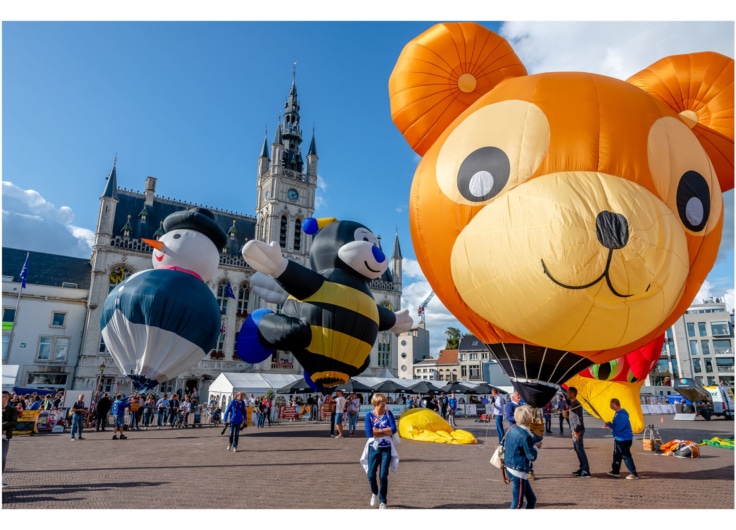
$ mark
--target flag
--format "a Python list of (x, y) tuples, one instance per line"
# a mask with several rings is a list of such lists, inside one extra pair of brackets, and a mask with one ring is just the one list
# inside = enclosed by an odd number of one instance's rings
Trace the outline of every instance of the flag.
[(227, 329), (227, 325), (225, 320), (221, 320), (220, 335), (220, 341), (224, 341)]
[(22, 269), (20, 273), (20, 280), (22, 288), (26, 287), (27, 274), (28, 270), (28, 262), (29, 254), (31, 253), (28, 253)]
[(226, 297), (228, 297), (234, 299), (236, 298), (230, 283), (228, 280), (227, 283), (225, 290)]

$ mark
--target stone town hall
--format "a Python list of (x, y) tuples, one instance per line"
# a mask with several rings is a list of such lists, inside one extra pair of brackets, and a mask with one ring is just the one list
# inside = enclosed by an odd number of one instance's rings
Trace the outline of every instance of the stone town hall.
[[(228, 236), (227, 245), (221, 250), (219, 270), (209, 284), (219, 303), (221, 315), (221, 333), (216, 347), (196, 367), (188, 369), (175, 380), (164, 384), (164, 392), (195, 385), (203, 392), (220, 372), (273, 372), (301, 375), (302, 369), (289, 352), (279, 351), (262, 363), (251, 365), (240, 360), (234, 350), (235, 338), (247, 314), (260, 307), (277, 308), (262, 301), (249, 287), (249, 279), (254, 272), (243, 260), (240, 251), (247, 240), (254, 238), (268, 242), (279, 241), (284, 256), (309, 267), (309, 254), (312, 237), (302, 232), (302, 223), (314, 213), (318, 173), (318, 158), (314, 132), (304, 161), (302, 149), (302, 133), (296, 83), (294, 78), (270, 148), (266, 137), (258, 155), (256, 176), (257, 194), (255, 218), (207, 207)], [(101, 197), (94, 244), (90, 261), (92, 271), (84, 335), (73, 388), (95, 388), (102, 359), (106, 364), (102, 387), (111, 390), (125, 379), (106, 353), (100, 330), (100, 316), (107, 294), (128, 275), (151, 268), (151, 249), (140, 238), (158, 238), (163, 234), (162, 221), (170, 214), (196, 205), (156, 196), (156, 179), (147, 176), (143, 193), (120, 188), (114, 163)], [(370, 285), (376, 301), (399, 311), (402, 288), (402, 255), (396, 233), (391, 267)], [(387, 370), (395, 376), (397, 368), (397, 340), (391, 331), (380, 332), (371, 353), (369, 366), (362, 375), (385, 375)], [(235, 295), (235, 300), (225, 295), (228, 281)]]

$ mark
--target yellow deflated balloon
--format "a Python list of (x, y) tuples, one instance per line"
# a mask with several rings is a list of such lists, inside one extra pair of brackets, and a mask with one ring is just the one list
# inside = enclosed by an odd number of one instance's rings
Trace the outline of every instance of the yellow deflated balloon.
[(437, 413), (429, 409), (417, 408), (408, 410), (402, 414), (399, 421), (398, 430), (401, 438), (419, 441), (452, 444), (476, 444), (477, 440), (470, 432), (459, 429), (455, 429)]

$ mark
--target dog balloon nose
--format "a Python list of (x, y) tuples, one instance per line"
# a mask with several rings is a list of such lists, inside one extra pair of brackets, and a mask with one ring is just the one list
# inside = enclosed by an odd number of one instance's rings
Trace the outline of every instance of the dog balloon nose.
[(629, 232), (628, 221), (624, 215), (606, 211), (601, 211), (596, 218), (596, 234), (599, 241), (603, 246), (611, 250), (624, 248), (628, 242)]

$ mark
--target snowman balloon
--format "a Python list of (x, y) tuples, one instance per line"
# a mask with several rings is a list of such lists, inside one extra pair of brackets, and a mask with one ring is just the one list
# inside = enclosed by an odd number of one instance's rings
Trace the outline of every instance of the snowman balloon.
[(198, 363), (216, 344), (220, 328), (220, 312), (216, 298), (206, 283), (216, 272), (219, 264), (219, 249), (225, 246), (227, 235), (216, 223), (211, 212), (201, 207), (170, 214), (163, 222), (165, 233), (159, 240), (141, 239), (153, 248), (152, 262), (154, 268), (133, 274), (113, 290), (106, 299), (101, 318), (102, 336), (109, 351), (119, 369), (130, 378), (138, 391), (147, 390), (175, 377)]

